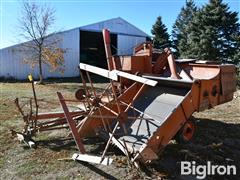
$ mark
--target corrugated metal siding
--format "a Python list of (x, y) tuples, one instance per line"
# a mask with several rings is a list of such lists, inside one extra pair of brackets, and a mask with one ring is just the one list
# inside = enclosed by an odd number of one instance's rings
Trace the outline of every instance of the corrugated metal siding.
[(79, 29), (75, 29), (71, 31), (64, 35), (63, 44), (63, 48), (66, 49), (67, 49), (67, 51), (64, 56), (65, 58), (65, 70), (64, 77), (68, 77), (79, 76), (79, 71), (78, 67), (80, 62), (79, 52), (80, 48), (80, 38)]
[(57, 35), (59, 40), (60, 40), (60, 47), (66, 50), (66, 52), (64, 55), (64, 63), (63, 67), (64, 69), (64, 73), (60, 73), (59, 71), (50, 72), (50, 70), (45, 64), (44, 67), (44, 76), (47, 77), (74, 77), (79, 76), (79, 72), (78, 68), (79, 62), (79, 29), (72, 29), (74, 30), (64, 32)]
[[(57, 35), (61, 38), (60, 47), (61, 47), (68, 50), (67, 51), (64, 55), (65, 62), (64, 65), (65, 72), (62, 74), (58, 72), (50, 72), (49, 66), (43, 65), (43, 72), (44, 78), (55, 77), (71, 77), (78, 76), (79, 74), (78, 68), (79, 62), (79, 31), (80, 30), (76, 29), (74, 30), (61, 33)], [(0, 77), (12, 78), (21, 79), (26, 79), (28, 74), (31, 73), (36, 79), (38, 76), (38, 69), (37, 65), (33, 70), (28, 64), (23, 63), (24, 53), (19, 51), (20, 45), (16, 45), (8, 48), (1, 49), (0, 52)]]
[(16, 46), (16, 48), (13, 48), (9, 49), (9, 57), (11, 58), (7, 59), (12, 63), (8, 65), (13, 67), (12, 68), (10, 72), (12, 73), (12, 77), (16, 78), (17, 79), (27, 79), (28, 74), (30, 74), (31, 73), (35, 78), (37, 74), (36, 66), (33, 70), (28, 64), (24, 63), (23, 56), (24, 58), (24, 53), (19, 51)]
[(0, 77), (4, 77), (8, 75), (9, 70), (9, 66), (8, 65), (6, 66), (7, 63), (4, 62), (7, 61), (7, 49), (3, 49), (1, 50), (0, 51)]
[[(134, 47), (139, 44), (145, 41), (148, 35), (131, 24), (121, 18), (117, 18), (97, 23), (70, 30), (57, 34), (62, 40), (59, 46), (67, 50), (64, 56), (65, 60), (64, 67), (65, 70), (63, 74), (56, 72), (50, 72), (48, 67), (44, 64), (43, 67), (44, 78), (53, 77), (73, 77), (79, 75), (78, 67), (79, 63), (80, 35), (80, 30), (83, 30), (97, 32), (101, 32), (103, 28), (107, 28), (113, 33), (118, 34), (118, 55), (132, 54)], [(25, 79), (30, 72), (36, 79), (38, 76), (38, 66), (33, 69), (23, 62), (24, 53), (17, 50), (21, 45), (16, 45), (11, 47), (5, 48), (0, 50), (0, 77), (6, 77), (8, 78), (12, 77), (18, 79)]]
[(105, 28), (109, 29), (111, 32), (112, 33), (122, 34), (129, 35), (138, 36), (147, 37), (148, 35), (133, 25), (129, 23), (121, 18), (115, 18), (113, 19), (112, 19), (100, 22), (85, 26), (80, 27), (81, 30), (93, 31), (97, 31), (100, 32)]
[(0, 77), (12, 78), (21, 79), (26, 79), (28, 74), (31, 73), (34, 75), (35, 75), (34, 70), (29, 67), (29, 65), (25, 64), (23, 61), (23, 53), (19, 51), (19, 47), (17, 46), (12, 46), (14, 47), (7, 48), (0, 50)]
[(122, 35), (118, 35), (118, 55), (132, 55), (133, 53), (134, 47), (135, 47), (139, 44), (146, 41), (146, 38), (144, 37), (138, 37)]

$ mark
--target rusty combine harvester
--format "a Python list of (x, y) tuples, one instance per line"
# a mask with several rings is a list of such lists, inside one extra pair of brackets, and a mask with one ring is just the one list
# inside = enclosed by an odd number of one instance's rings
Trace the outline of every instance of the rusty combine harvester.
[[(110, 32), (105, 29), (103, 33), (105, 47), (108, 66), (108, 70), (81, 63), (79, 63), (83, 88), (76, 91), (75, 100), (67, 100), (60, 92), (56, 92), (63, 110), (63, 113), (37, 113), (29, 115), (25, 115), (22, 111), (18, 102), (16, 102), (25, 122), (24, 135), (29, 136), (33, 135), (37, 132), (45, 131), (68, 127), (69, 128), (79, 150), (79, 153), (74, 154), (72, 159), (108, 165), (112, 162), (111, 158), (105, 156), (110, 144), (114, 144), (133, 162), (141, 162), (146, 163), (158, 159), (158, 155), (170, 141), (175, 138), (182, 142), (187, 142), (192, 138), (195, 130), (195, 126), (191, 119), (191, 115), (195, 112), (202, 111), (232, 100), (234, 92), (236, 88), (235, 69), (235, 65), (225, 65), (204, 63), (194, 60), (175, 60), (169, 48), (161, 52), (153, 48), (150, 42), (143, 43), (135, 47), (133, 56), (112, 56), (111, 51)], [(89, 155), (86, 151), (82, 139), (96, 136), (103, 138), (106, 142), (106, 146), (101, 156)], [(102, 92), (97, 91), (92, 81), (89, 73), (93, 73), (108, 78), (110, 82)], [(69, 101), (79, 102), (79, 111), (70, 111), (66, 103)], [(86, 86), (88, 82), (91, 86)]]

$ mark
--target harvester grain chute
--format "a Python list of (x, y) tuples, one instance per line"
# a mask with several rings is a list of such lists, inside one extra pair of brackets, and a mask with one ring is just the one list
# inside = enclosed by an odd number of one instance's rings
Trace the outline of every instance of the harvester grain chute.
[[(59, 91), (57, 93), (63, 112), (59, 113), (49, 113), (26, 116), (22, 111), (17, 100), (16, 103), (26, 123), (23, 133), (34, 134), (39, 131), (52, 130), (67, 127), (69, 128), (80, 152), (73, 155), (73, 159), (78, 160), (108, 165), (112, 162), (111, 158), (106, 157), (106, 153), (111, 143), (115, 145), (133, 162), (141, 162), (145, 163), (157, 159), (159, 154), (170, 141), (175, 138), (180, 141), (187, 142), (192, 138), (195, 130), (194, 122), (191, 121), (191, 115), (195, 112), (201, 111), (232, 100), (236, 86), (235, 71), (235, 65), (210, 64), (205, 62), (194, 60), (174, 60), (171, 50), (167, 48), (162, 51), (154, 49), (151, 43), (147, 42), (140, 44), (135, 48), (132, 56), (112, 56), (111, 49), (110, 32), (104, 28), (103, 33), (108, 69), (104, 69), (81, 63), (79, 64), (83, 88), (76, 91), (75, 100), (71, 100), (79, 103), (80, 110), (76, 111), (70, 111), (66, 103), (68, 101)], [(106, 145), (101, 156), (96, 156), (87, 154), (82, 139), (96, 136), (101, 137), (106, 141)], [(102, 92), (97, 91), (91, 78), (92, 73), (108, 78), (110, 82)]]

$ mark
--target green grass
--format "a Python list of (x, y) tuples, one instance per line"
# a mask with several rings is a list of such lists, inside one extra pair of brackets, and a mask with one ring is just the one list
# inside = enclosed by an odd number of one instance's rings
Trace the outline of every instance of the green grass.
[(6, 161), (6, 158), (5, 158), (3, 153), (1, 153), (0, 156), (0, 167), (1, 169), (4, 165)]
[[(14, 104), (14, 99), (18, 96), (21, 103), (25, 103), (33, 96), (30, 82), (17, 82), (15, 83), (0, 83), (0, 175), (0, 179), (93, 179), (101, 179), (108, 178), (107, 174), (120, 179), (136, 179), (140, 176), (131, 170), (126, 164), (122, 165), (115, 160), (112, 166), (89, 165), (72, 161), (60, 161), (57, 159), (67, 158), (71, 158), (72, 154), (78, 150), (72, 139), (70, 143), (62, 140), (66, 136), (67, 132), (57, 131), (46, 132), (38, 134), (35, 139), (39, 143), (37, 149), (29, 149), (12, 137), (9, 130), (13, 129), (21, 131), (23, 127), (23, 122), (21, 117)], [(218, 143), (226, 139), (231, 139), (225, 142), (230, 144), (240, 138), (239, 128), (240, 116), (239, 112), (240, 92), (238, 90), (236, 97), (233, 101), (216, 107), (216, 108), (199, 113), (193, 114), (198, 120), (196, 138), (191, 144), (187, 145), (172, 144), (166, 148), (157, 164), (149, 167), (153, 180), (163, 176), (161, 174), (176, 174), (177, 163), (187, 157), (194, 159), (195, 155), (206, 161), (210, 153), (213, 160), (215, 156), (215, 150), (211, 148), (213, 143)], [(40, 112), (46, 112), (58, 109), (61, 109), (56, 93), (58, 91), (62, 92), (63, 96), (70, 99), (74, 97), (74, 92), (83, 85), (81, 83), (72, 81), (71, 82), (61, 81), (57, 83), (51, 80), (44, 85), (36, 85), (37, 98), (39, 98)], [(221, 147), (223, 150), (218, 152), (223, 158), (228, 157), (240, 162), (239, 157), (234, 157), (234, 152), (240, 153), (238, 150), (239, 146), (234, 148), (228, 148), (228, 146), (223, 144)], [(87, 151), (99, 149), (99, 143), (93, 142), (86, 146)], [(108, 153), (114, 155), (118, 159), (122, 159), (127, 158), (119, 154), (114, 154), (117, 153), (113, 151)], [(103, 89), (107, 83), (97, 83), (95, 88)], [(167, 166), (174, 161), (172, 168)], [(25, 110), (30, 108), (26, 106)], [(62, 145), (66, 142), (66, 146)], [(98, 154), (102, 153), (98, 150)]]
[[(23, 128), (23, 120), (14, 103), (15, 98), (19, 98), (20, 105), (27, 103), (33, 96), (30, 82), (12, 82), (10, 83), (0, 83), (0, 161), (0, 179), (8, 177), (8, 178), (33, 179), (41, 179), (48, 175), (50, 176), (50, 179), (54, 177), (58, 179), (68, 179), (72, 177), (80, 179), (84, 179), (84, 177), (91, 177), (91, 170), (84, 168), (81, 172), (70, 169), (75, 169), (80, 165), (73, 161), (68, 162), (64, 161), (58, 161), (58, 159), (71, 157), (73, 153), (77, 152), (77, 149), (74, 143), (66, 147), (61, 147), (61, 140), (58, 141), (58, 138), (66, 136), (67, 132), (64, 134), (59, 133), (54, 137), (54, 131), (37, 134), (35, 140), (40, 143), (36, 150), (34, 149), (28, 149), (24, 144), (20, 144), (16, 139), (11, 136), (10, 129), (13, 129), (21, 132)], [(44, 85), (35, 85), (38, 101), (40, 107), (39, 112), (46, 112), (53, 111), (56, 109), (61, 109), (56, 93), (58, 91), (62, 92), (63, 96), (69, 98), (69, 99), (74, 98), (74, 92), (83, 85), (78, 82), (66, 82), (64, 81), (59, 83), (53, 82), (49, 82)], [(99, 83), (95, 85), (95, 87), (101, 89), (107, 85)], [(26, 104), (24, 109), (28, 112), (29, 106), (27, 108)], [(53, 140), (53, 143), (48, 143), (49, 140)]]

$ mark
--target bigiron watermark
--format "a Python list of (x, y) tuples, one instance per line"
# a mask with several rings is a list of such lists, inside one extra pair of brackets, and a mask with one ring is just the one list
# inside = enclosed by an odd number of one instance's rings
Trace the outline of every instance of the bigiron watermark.
[(195, 175), (197, 179), (203, 179), (207, 177), (209, 175), (224, 175), (222, 176), (231, 175), (236, 175), (236, 172), (237, 170), (235, 165), (214, 165), (209, 161), (207, 161), (207, 164), (203, 165), (196, 165), (196, 162), (194, 161), (188, 162), (190, 161), (181, 161), (181, 175)]

